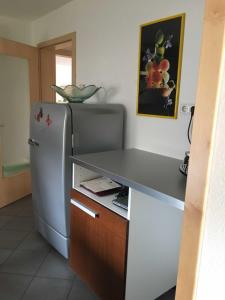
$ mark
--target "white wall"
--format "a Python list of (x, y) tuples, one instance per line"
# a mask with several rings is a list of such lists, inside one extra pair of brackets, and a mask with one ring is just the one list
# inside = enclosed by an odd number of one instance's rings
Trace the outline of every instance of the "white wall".
[(3, 155), (2, 160), (4, 164), (11, 164), (23, 162), (29, 160), (29, 150), (27, 142), (29, 129), (29, 113), (30, 109), (29, 100), (29, 76), (28, 61), (24, 59), (12, 57), (0, 54), (0, 106), (0, 124), (4, 124), (4, 128), (0, 128), (1, 146), (1, 154)]
[(225, 299), (224, 275), (225, 273), (225, 166), (225, 133), (225, 117), (224, 119), (225, 111), (225, 52), (223, 63), (224, 68), (221, 85), (220, 101), (217, 110), (218, 110), (218, 114), (216, 122), (216, 135), (214, 143), (214, 151), (212, 159), (212, 165), (209, 180), (209, 186), (206, 211), (205, 226), (201, 259), (200, 261), (198, 282), (197, 289), (197, 295), (196, 299), (199, 300)]
[(14, 41), (30, 44), (31, 42), (31, 22), (19, 20), (2, 16), (0, 16), (0, 37), (7, 38), (7, 39), (16, 40)]
[(108, 102), (120, 102), (126, 106), (127, 114), (126, 146), (164, 154), (173, 157), (183, 158), (184, 153), (189, 147), (187, 142), (186, 133), (189, 117), (178, 114), (178, 119), (176, 120), (136, 116), (137, 75), (139, 35), (139, 25), (150, 21), (184, 12), (186, 13), (186, 24), (180, 96), (180, 103), (194, 103), (196, 91), (201, 38), (203, 7), (203, 0), (175, 0), (167, 1), (141, 0), (137, 1), (122, 0), (81, 0), (74, 1), (55, 11), (37, 20), (32, 23), (32, 38), (33, 44), (74, 31), (77, 33), (77, 84), (83, 83), (88, 84), (92, 83), (105, 86)]

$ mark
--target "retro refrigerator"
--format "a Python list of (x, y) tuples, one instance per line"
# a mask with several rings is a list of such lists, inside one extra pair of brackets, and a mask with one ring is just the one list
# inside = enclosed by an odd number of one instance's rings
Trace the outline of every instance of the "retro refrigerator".
[(53, 247), (65, 257), (68, 258), (69, 238), (69, 219), (70, 191), (72, 184), (72, 163), (70, 159), (70, 155), (99, 152), (120, 149), (123, 147), (123, 136), (124, 110), (122, 105), (112, 104), (58, 104), (36, 103), (32, 105), (30, 121), (30, 136), (28, 140), (30, 147), (30, 152), (32, 183), (32, 195), (35, 219), (37, 229)]

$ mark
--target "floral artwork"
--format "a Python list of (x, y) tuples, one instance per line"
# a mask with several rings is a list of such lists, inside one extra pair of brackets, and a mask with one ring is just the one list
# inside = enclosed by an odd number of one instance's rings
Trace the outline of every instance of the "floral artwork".
[(139, 73), (138, 99), (137, 108), (137, 113), (143, 115), (149, 115), (159, 117), (177, 118), (177, 114), (181, 66), (183, 38), (184, 24), (184, 14), (149, 23), (141, 26), (140, 33), (140, 50)]

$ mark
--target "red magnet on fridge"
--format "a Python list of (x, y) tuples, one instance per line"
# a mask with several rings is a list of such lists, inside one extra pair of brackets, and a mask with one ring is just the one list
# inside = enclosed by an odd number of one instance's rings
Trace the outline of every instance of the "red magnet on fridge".
[(36, 121), (40, 122), (40, 121), (43, 117), (43, 110), (41, 107), (39, 112), (35, 114), (35, 117)]
[(52, 124), (52, 121), (49, 114), (48, 114), (46, 118), (46, 123), (48, 127)]

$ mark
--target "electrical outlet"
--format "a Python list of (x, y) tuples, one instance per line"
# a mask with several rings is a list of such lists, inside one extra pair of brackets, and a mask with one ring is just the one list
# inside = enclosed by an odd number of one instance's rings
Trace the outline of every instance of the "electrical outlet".
[(181, 112), (185, 114), (190, 114), (191, 112), (191, 107), (194, 105), (190, 104), (185, 104), (181, 106)]

